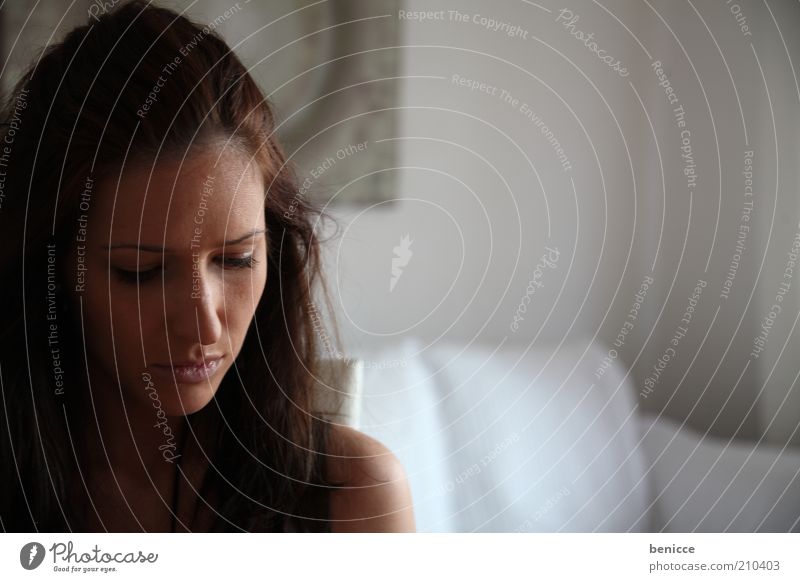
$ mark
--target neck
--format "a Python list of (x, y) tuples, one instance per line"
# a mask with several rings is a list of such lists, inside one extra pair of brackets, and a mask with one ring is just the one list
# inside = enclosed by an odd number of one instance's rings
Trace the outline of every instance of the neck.
[[(156, 409), (147, 402), (122, 397), (116, 380), (92, 373), (92, 390), (86, 382), (70, 414), (70, 426), (81, 428), (72, 432), (80, 441), (79, 462), (84, 481), (82, 487), (79, 479), (71, 486), (79, 488), (76, 496), (81, 496), (80, 488), (89, 486), (89, 494), (117, 498), (116, 502), (106, 501), (92, 504), (106, 506), (93, 509), (87, 506), (86, 512), (99, 510), (103, 519), (118, 512), (126, 513), (130, 507), (132, 513), (162, 515), (144, 531), (169, 531), (172, 510), (177, 509), (180, 516), (178, 529), (183, 529), (185, 523), (192, 523), (198, 493), (202, 495), (215, 439), (215, 429), (219, 427), (215, 402), (189, 417), (182, 416), (158, 418)], [(121, 531), (137, 531), (141, 524), (129, 521), (119, 526)], [(182, 490), (176, 494), (176, 485)], [(173, 503), (179, 494), (178, 504)]]
[(151, 475), (172, 472), (174, 464), (182, 454), (186, 429), (185, 417), (168, 417), (162, 414), (158, 415), (156, 409), (138, 401), (124, 398), (117, 384), (105, 382), (99, 383), (94, 380), (93, 389), (84, 391), (81, 408), (88, 413), (81, 416), (90, 420), (84, 434), (93, 461), (106, 465), (115, 470), (131, 469), (137, 467)]

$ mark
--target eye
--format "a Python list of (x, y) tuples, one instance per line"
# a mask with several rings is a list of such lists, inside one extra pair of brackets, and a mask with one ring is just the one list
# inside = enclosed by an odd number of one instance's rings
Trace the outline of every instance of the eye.
[(252, 268), (258, 262), (252, 254), (240, 257), (221, 256), (221, 263), (224, 268), (233, 269), (237, 269)]
[(112, 267), (112, 270), (119, 281), (130, 284), (143, 283), (154, 278), (160, 270), (160, 267), (156, 267), (141, 271), (121, 269), (122, 268)]

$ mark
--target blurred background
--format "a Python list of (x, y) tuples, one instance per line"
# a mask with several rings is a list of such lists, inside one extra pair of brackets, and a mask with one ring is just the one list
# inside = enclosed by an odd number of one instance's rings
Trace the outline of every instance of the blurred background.
[[(381, 0), (245, 2), (160, 2), (211, 26), (233, 45), (278, 109), (281, 138), (307, 195), (317, 199), (339, 224), (322, 227), (333, 307), (343, 338), (342, 352), (362, 357), (366, 366), (361, 427), (390, 443), (410, 471), (419, 515), (452, 504), (428, 529), (556, 530), (561, 529), (769, 529), (770, 517), (782, 512), (787, 521), (772, 524), (772, 530), (797, 529), (800, 411), (798, 320), (800, 316), (800, 114), (800, 3), (784, 0), (550, 2)], [(508, 408), (556, 429), (585, 402), (595, 407), (562, 439), (566, 455), (617, 399), (642, 419), (628, 446), (642, 462), (618, 499), (642, 488), (642, 513), (609, 522), (613, 502), (592, 522), (569, 521), (600, 498), (590, 497), (565, 512), (580, 496), (576, 481), (632, 421), (627, 412), (594, 440), (601, 447), (544, 488), (514, 518), (502, 518), (507, 505), (484, 505), (537, 448), (512, 461), (527, 427), (486, 434), (484, 427), (509, 426)], [(77, 24), (112, 8), (113, 2), (48, 1), (1, 4), (4, 91), (38, 52)], [(675, 519), (699, 508), (710, 510), (748, 474), (758, 479), (725, 504), (732, 512), (713, 524)], [(656, 520), (651, 514), (677, 472), (696, 465), (697, 477)], [(656, 421), (676, 427), (663, 444), (645, 443)], [(659, 469), (665, 450), (679, 446), (683, 434), (694, 439), (675, 455), (681, 463)], [(702, 493), (712, 467), (725, 467), (718, 489)], [(634, 461), (623, 454), (607, 464), (609, 480)], [(568, 390), (583, 397), (565, 408), (547, 408)], [(452, 467), (432, 485), (423, 481), (436, 464)], [(553, 393), (524, 407), (531, 385)], [(762, 478), (781, 471), (783, 481), (767, 492)], [(752, 521), (742, 522), (741, 508), (759, 500)], [(501, 392), (509, 372), (519, 386), (513, 395)], [(418, 378), (409, 375), (420, 357), (426, 366)], [(465, 429), (452, 428), (468, 414), (476, 414)], [(483, 505), (484, 519), (469, 516), (473, 505)], [(771, 462), (749, 466), (760, 450)], [(717, 446), (698, 461), (697, 446)]]

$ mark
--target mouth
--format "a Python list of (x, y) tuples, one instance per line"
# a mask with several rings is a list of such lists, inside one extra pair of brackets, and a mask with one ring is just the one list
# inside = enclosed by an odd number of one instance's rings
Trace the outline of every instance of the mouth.
[(214, 376), (219, 368), (223, 358), (222, 356), (205, 358), (207, 359), (197, 362), (188, 361), (184, 362), (176, 362), (172, 364), (152, 364), (153, 370), (169, 377), (174, 377), (178, 383), (192, 384), (202, 382)]

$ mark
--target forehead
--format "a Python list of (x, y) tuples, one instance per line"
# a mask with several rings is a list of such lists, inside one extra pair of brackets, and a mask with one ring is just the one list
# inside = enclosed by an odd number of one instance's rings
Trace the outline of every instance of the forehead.
[[(244, 154), (234, 149), (207, 148), (202, 150), (159, 160), (149, 164), (139, 163), (128, 165), (117, 174), (99, 181), (92, 202), (92, 221), (111, 226), (111, 238), (126, 237), (136, 241), (141, 230), (141, 239), (150, 242), (184, 238), (198, 229), (215, 236), (257, 226), (263, 221), (264, 181), (258, 166)], [(106, 234), (105, 226), (100, 229)]]

